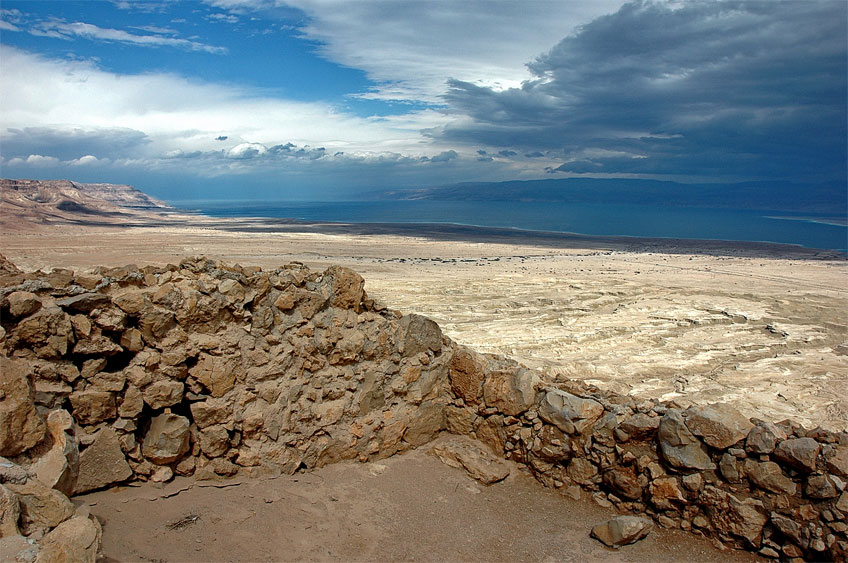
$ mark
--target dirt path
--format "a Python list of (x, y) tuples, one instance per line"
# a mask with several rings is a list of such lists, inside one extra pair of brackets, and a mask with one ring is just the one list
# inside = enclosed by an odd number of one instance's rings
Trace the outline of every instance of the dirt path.
[(678, 530), (655, 529), (645, 540), (613, 552), (588, 536), (592, 526), (615, 515), (586, 498), (576, 501), (545, 488), (513, 466), (512, 474), (506, 481), (487, 487), (478, 484), (460, 470), (449, 468), (422, 449), (377, 463), (338, 464), (307, 473), (264, 480), (239, 480), (211, 483), (182, 479), (163, 487), (150, 484), (100, 492), (79, 497), (75, 501), (93, 504), (92, 511), (103, 523), (103, 542), (106, 561), (206, 562), (215, 561), (517, 561), (549, 562), (640, 561), (756, 561), (752, 554), (718, 550), (709, 541)]

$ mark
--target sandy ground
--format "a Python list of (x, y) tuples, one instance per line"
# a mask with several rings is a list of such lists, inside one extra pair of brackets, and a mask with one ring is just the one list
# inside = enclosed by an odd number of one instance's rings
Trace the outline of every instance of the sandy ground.
[(294, 260), (319, 269), (336, 262), (352, 267), (365, 277), (368, 294), (396, 310), (426, 314), (436, 320), (451, 338), (482, 351), (507, 354), (534, 367), (580, 379), (635, 396), (678, 400), (682, 404), (727, 401), (750, 416), (777, 421), (791, 416), (806, 425), (848, 431), (848, 261), (791, 248), (717, 243), (648, 243), (640, 240), (506, 236), (498, 232), (443, 232), (316, 225), (305, 227), (246, 220), (218, 221), (195, 218), (182, 225), (120, 228), (73, 225), (0, 229), (0, 251), (24, 269), (63, 267), (86, 269), (95, 265), (162, 264), (201, 254), (233, 262), (273, 268)]
[(507, 480), (488, 487), (480, 485), (460, 470), (449, 468), (421, 449), (377, 463), (332, 465), (315, 471), (265, 480), (236, 480), (211, 483), (184, 479), (161, 486), (149, 484), (100, 492), (74, 498), (77, 503), (87, 503), (102, 522), (105, 562), (158, 561), (466, 561), (589, 562), (612, 561), (752, 561), (758, 558), (748, 553), (718, 550), (710, 541), (678, 530), (654, 529), (646, 539), (614, 552), (588, 536), (592, 526), (616, 515), (587, 500), (573, 500), (541, 486), (514, 466)]

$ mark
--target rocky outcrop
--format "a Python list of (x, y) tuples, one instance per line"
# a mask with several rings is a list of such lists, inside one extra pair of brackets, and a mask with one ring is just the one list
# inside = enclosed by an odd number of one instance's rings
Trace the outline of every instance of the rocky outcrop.
[[(848, 435), (805, 429), (787, 420), (777, 424), (749, 419), (727, 405), (690, 406), (633, 399), (567, 379), (542, 379), (540, 374), (504, 357), (480, 354), (451, 342), (429, 318), (390, 311), (367, 297), (361, 276), (337, 266), (318, 274), (294, 263), (269, 272), (197, 258), (162, 268), (125, 266), (80, 274), (66, 270), (25, 274), (0, 258), (0, 361), (3, 367), (0, 445), (9, 462), (0, 461), (2, 529), (44, 538), (40, 548), (59, 557), (87, 559), (99, 540), (99, 527), (85, 514), (76, 514), (61, 491), (79, 493), (129, 481), (166, 481), (174, 475), (192, 475), (198, 479), (290, 473), (344, 460), (374, 461), (430, 442), (445, 431), (475, 440), (440, 441), (432, 453), (483, 483), (496, 483), (509, 473), (498, 457), (525, 465), (541, 483), (562, 491), (587, 490), (598, 503), (652, 518), (661, 526), (679, 528), (774, 558), (844, 559), (847, 547), (845, 519), (848, 514)], [(618, 545), (648, 529), (629, 520), (605, 525), (594, 535)], [(80, 539), (65, 551), (56, 551), (69, 535)]]

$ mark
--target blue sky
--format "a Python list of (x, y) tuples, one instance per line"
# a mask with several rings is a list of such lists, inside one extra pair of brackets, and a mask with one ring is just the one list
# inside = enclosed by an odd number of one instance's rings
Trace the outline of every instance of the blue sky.
[(846, 4), (843, 0), (736, 2), (509, 1), (277, 0), (210, 0), (203, 2), (4, 1), (0, 7), (0, 154), (3, 177), (55, 178), (130, 183), (161, 197), (317, 199), (352, 196), (371, 189), (436, 186), (456, 182), (594, 176), (728, 182), (758, 180), (834, 183), (844, 189), (846, 177), (846, 20)]

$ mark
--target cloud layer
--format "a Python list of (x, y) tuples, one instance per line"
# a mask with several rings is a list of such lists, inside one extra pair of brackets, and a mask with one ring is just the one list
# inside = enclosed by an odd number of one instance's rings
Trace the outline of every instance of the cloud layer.
[(454, 79), (445, 98), (458, 119), (431, 134), (439, 140), (511, 148), (520, 152), (543, 151), (562, 160), (558, 171), (578, 173), (679, 174), (726, 177), (792, 177), (845, 178), (846, 130), (846, 4), (842, 2), (699, 2), (676, 4), (633, 3), (588, 24), (527, 65), (535, 77), (519, 87), (503, 91)]

